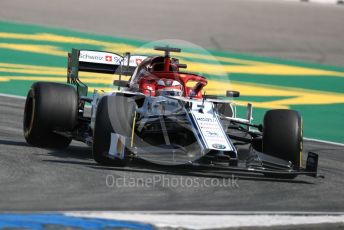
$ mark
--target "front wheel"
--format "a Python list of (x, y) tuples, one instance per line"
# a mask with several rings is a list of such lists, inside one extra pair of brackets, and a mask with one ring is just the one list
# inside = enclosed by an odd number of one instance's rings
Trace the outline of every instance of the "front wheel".
[(263, 140), (262, 149), (264, 153), (292, 162), (295, 169), (301, 168), (302, 164), (302, 149), (303, 133), (302, 120), (300, 115), (297, 111), (291, 110), (281, 109), (273, 110), (267, 111), (264, 117), (263, 132)]
[(132, 99), (122, 96), (104, 96), (99, 102), (97, 108), (95, 124), (93, 138), (93, 154), (94, 160), (98, 163), (102, 165), (121, 166), (125, 166), (129, 159), (124, 155), (124, 159), (116, 158), (117, 159), (112, 159), (108, 157), (111, 141), (111, 133), (115, 133), (127, 137), (127, 138), (131, 136), (133, 120), (134, 116), (135, 116), (136, 104)]

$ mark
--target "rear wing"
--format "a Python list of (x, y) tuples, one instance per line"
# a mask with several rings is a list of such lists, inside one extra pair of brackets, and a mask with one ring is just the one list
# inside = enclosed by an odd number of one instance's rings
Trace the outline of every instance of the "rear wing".
[(67, 82), (78, 86), (78, 93), (82, 95), (87, 95), (87, 86), (82, 83), (79, 79), (79, 71), (87, 72), (91, 72), (109, 74), (116, 74), (130, 76), (133, 74), (135, 69), (147, 56), (137, 55), (130, 55), (130, 53), (126, 53), (124, 57), (115, 53), (101, 51), (72, 49), (72, 53), (68, 53)]

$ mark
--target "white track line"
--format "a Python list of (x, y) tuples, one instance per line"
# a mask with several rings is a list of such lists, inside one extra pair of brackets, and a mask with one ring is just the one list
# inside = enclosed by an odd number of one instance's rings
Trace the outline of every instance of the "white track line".
[[(342, 143), (328, 141), (316, 139), (310, 138), (304, 138), (304, 140), (316, 142), (330, 144), (340, 146), (344, 146), (344, 144)], [(19, 96), (8, 94), (4, 94), (0, 93), (0, 96), (5, 97), (11, 98), (22, 99), (26, 99), (26, 97), (24, 96)]]
[(5, 97), (11, 98), (22, 99), (26, 99), (26, 97), (22, 96), (13, 95), (9, 94), (4, 94), (0, 93), (0, 96)]
[(335, 145), (340, 146), (344, 146), (344, 145), (343, 143), (339, 143), (335, 142), (327, 141), (317, 139), (309, 138), (303, 138), (304, 140), (316, 142), (322, 143)]
[(191, 229), (213, 229), (218, 228), (241, 227), (260, 227), (277, 226), (309, 224), (340, 223), (344, 223), (344, 215), (296, 215), (274, 214), (266, 215), (268, 214), (263, 214), (251, 215), (247, 215), (243, 214), (239, 215), (226, 215), (208, 214), (186, 214), (143, 212), (116, 212), (113, 211), (109, 212), (68, 212), (64, 215), (91, 218), (97, 218), (132, 221), (139, 222), (149, 223), (158, 227), (188, 228)]

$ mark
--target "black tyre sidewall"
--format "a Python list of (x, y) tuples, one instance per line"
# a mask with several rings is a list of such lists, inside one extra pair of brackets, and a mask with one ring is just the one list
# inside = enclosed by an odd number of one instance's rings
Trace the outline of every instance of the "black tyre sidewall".
[(103, 165), (120, 166), (125, 166), (128, 162), (129, 159), (125, 156), (125, 159), (111, 159), (107, 156), (110, 146), (111, 137), (111, 133), (116, 133), (130, 138), (132, 128), (132, 124), (136, 106), (135, 102), (129, 98), (121, 96), (104, 96), (99, 102), (97, 108), (95, 124), (93, 138), (93, 154), (94, 160), (98, 163)]
[(46, 82), (38, 82), (33, 84), (28, 93), (25, 106), (24, 115), (24, 135), (27, 142), (32, 145), (40, 147), (55, 148), (65, 148), (70, 144), (71, 140), (63, 136), (54, 133), (54, 130), (65, 131), (70, 131), (77, 125), (78, 99), (75, 89), (71, 86), (63, 84)]
[(264, 153), (292, 162), (295, 168), (300, 168), (302, 163), (301, 155), (302, 153), (302, 120), (300, 115), (297, 111), (291, 110), (279, 109), (281, 110), (273, 110), (267, 111), (264, 117), (263, 132), (263, 144), (262, 148)]

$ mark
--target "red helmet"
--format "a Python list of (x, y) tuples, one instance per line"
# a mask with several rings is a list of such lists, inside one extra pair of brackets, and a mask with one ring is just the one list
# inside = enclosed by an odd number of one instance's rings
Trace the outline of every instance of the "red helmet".
[(157, 81), (156, 94), (158, 96), (182, 96), (183, 94), (183, 87), (180, 82), (179, 82), (175, 80), (162, 78)]

